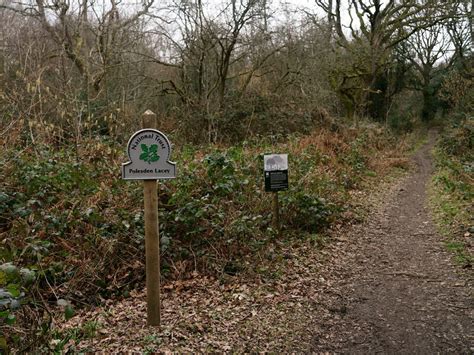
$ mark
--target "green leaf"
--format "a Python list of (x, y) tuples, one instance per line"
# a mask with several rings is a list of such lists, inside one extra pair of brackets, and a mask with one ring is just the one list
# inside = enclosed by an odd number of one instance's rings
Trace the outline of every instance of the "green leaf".
[(149, 153), (145, 152), (143, 153), (139, 156), (140, 161), (141, 160), (147, 161), (148, 155), (148, 154)]
[(155, 155), (154, 155), (150, 157), (150, 161), (153, 162), (155, 162), (159, 160), (159, 156)]
[(157, 152), (158, 146), (155, 144), (154, 144), (150, 146), (149, 151), (155, 153)]
[(5, 350), (5, 352), (8, 348), (7, 342), (5, 337), (4, 336), (0, 336), (0, 348), (1, 350)]
[(71, 319), (74, 315), (74, 313), (75, 313), (73, 308), (71, 308), (73, 307), (69, 305), (67, 306), (66, 306), (64, 311), (65, 319), (67, 320)]
[(9, 293), (15, 298), (20, 296), (20, 290), (19, 285), (15, 284), (8, 284), (6, 288)]
[(146, 153), (148, 153), (148, 148), (146, 144), (141, 144), (142, 151)]
[(8, 280), (13, 280), (18, 277), (18, 275), (19, 271), (17, 267), (11, 263), (0, 264), (0, 271), (2, 271), (6, 276)]
[(16, 320), (16, 316), (14, 314), (10, 313), (7, 317), (6, 319), (6, 323), (9, 325), (13, 325), (14, 324)]
[(35, 278), (35, 272), (31, 270), (26, 268), (22, 268), (21, 270), (20, 268), (20, 274), (22, 278), (24, 285), (29, 285), (34, 282)]

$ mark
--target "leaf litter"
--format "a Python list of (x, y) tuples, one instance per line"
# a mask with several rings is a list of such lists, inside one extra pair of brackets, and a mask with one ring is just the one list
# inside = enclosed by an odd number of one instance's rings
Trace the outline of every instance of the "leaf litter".
[[(107, 300), (103, 306), (89, 310), (80, 310), (69, 322), (57, 321), (57, 331), (64, 334), (71, 330), (83, 328), (86, 323), (93, 322), (98, 326), (97, 334), (90, 338), (82, 338), (77, 342), (71, 339), (63, 351), (90, 351), (175, 352), (209, 352), (214, 351), (257, 352), (304, 352), (308, 350), (315, 335), (320, 333), (322, 328), (330, 328), (331, 317), (325, 317), (326, 323), (321, 325), (319, 320), (325, 314), (340, 316), (344, 310), (340, 305), (328, 304), (322, 297), (329, 292), (338, 295), (338, 290), (333, 288), (333, 280), (324, 274), (336, 259), (342, 260), (347, 256), (343, 246), (351, 240), (351, 236), (346, 234), (350, 224), (356, 224), (358, 219), (352, 219), (349, 225), (337, 224), (329, 232), (331, 241), (322, 249), (309, 241), (288, 245), (282, 242), (278, 251), (281, 258), (273, 265), (275, 269), (257, 277), (223, 275), (218, 278), (194, 273), (190, 279), (164, 282), (161, 288), (161, 329), (146, 326), (146, 291), (132, 291), (129, 298), (119, 301)], [(381, 202), (384, 193), (393, 183), (386, 182), (379, 187), (378, 193), (363, 194), (353, 197), (361, 209)], [(342, 277), (337, 269), (329, 277)], [(336, 334), (327, 334), (329, 340)]]

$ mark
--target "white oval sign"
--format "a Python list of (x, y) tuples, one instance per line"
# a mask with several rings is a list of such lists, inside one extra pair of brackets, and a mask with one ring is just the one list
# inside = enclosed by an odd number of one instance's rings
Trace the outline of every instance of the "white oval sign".
[(167, 137), (160, 131), (153, 129), (143, 129), (133, 134), (128, 143), (127, 149), (127, 153), (130, 161), (122, 164), (122, 178), (130, 180), (141, 180), (164, 179), (176, 178), (176, 172), (175, 163), (170, 161), (171, 149), (170, 143)]

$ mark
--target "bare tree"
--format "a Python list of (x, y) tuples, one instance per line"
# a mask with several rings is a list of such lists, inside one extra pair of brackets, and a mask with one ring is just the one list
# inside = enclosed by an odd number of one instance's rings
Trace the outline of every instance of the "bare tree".
[(462, 69), (460, 74), (469, 79), (474, 78), (473, 63), (474, 65), (473, 59), (474, 33), (473, 29), (474, 13), (474, 1), (459, 0), (455, 2), (453, 11), (454, 16), (446, 22), (446, 28), (448, 32), (452, 47), (454, 48), (454, 54), (452, 57), (452, 62), (455, 62), (460, 65)]
[(409, 45), (409, 54), (406, 58), (413, 66), (420, 75), (421, 89), (423, 96), (422, 120), (429, 121), (433, 119), (436, 112), (437, 105), (434, 103), (436, 96), (437, 89), (439, 85), (434, 85), (433, 80), (436, 74), (441, 70), (446, 70), (446, 65), (441, 65), (443, 61), (448, 62), (447, 56), (450, 44), (449, 36), (442, 24), (437, 24), (427, 29), (420, 31), (410, 37), (407, 41)]
[(1, 7), (21, 14), (37, 20), (46, 32), (75, 67), (83, 81), (83, 87), (88, 114), (91, 114), (90, 103), (102, 93), (104, 79), (109, 68), (120, 64), (120, 56), (117, 55), (119, 34), (127, 30), (149, 12), (154, 0), (142, 0), (141, 8), (133, 13), (123, 17), (120, 8), (121, 0), (110, 0), (107, 6), (104, 1), (103, 11), (98, 12), (94, 1), (86, 0), (34, 0), (30, 1), (14, 1), (1, 5)]
[[(354, 93), (351, 100), (356, 101), (363, 100), (360, 104), (370, 116), (377, 120), (385, 118), (388, 105), (386, 70), (391, 66), (392, 51), (395, 46), (423, 28), (427, 28), (442, 20), (446, 16), (425, 17), (422, 10), (448, 8), (450, 4), (431, 0), (419, 1), (413, 0), (409, 1), (351, 0), (315, 0), (318, 7), (325, 11), (330, 26), (334, 27), (336, 35), (336, 44), (350, 53), (354, 60), (347, 68), (346, 73), (340, 73), (340, 78), (336, 84), (336, 90), (340, 92), (348, 82), (354, 82), (354, 86), (350, 91)], [(343, 21), (343, 17), (349, 18), (347, 25)]]

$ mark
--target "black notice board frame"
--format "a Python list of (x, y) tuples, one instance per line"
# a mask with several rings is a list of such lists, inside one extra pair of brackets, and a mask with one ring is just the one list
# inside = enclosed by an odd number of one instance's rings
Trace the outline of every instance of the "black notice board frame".
[(271, 171), (264, 171), (265, 183), (265, 192), (271, 192), (287, 190), (289, 188), (288, 177), (288, 170), (275, 170)]

